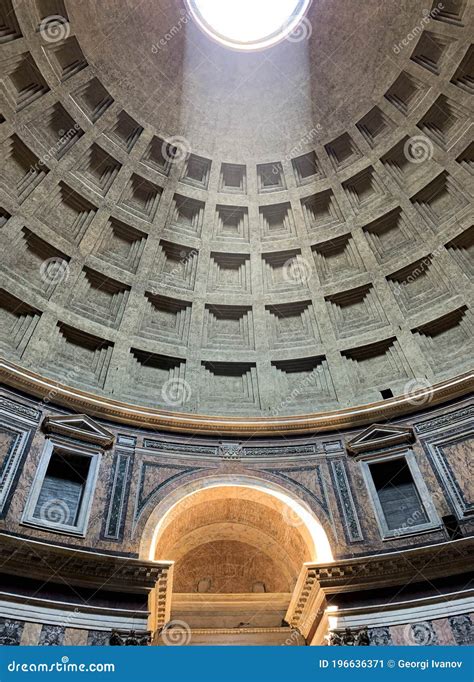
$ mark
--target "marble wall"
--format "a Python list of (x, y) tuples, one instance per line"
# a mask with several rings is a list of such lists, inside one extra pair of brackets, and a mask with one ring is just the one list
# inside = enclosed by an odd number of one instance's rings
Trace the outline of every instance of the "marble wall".
[[(383, 541), (360, 461), (348, 452), (347, 443), (355, 439), (360, 431), (317, 436), (313, 438), (253, 439), (244, 442), (150, 432), (96, 420), (96, 425), (113, 435), (112, 447), (102, 447), (99, 473), (93, 494), (90, 515), (85, 535), (76, 537), (22, 524), (22, 515), (48, 436), (44, 428), (44, 419), (49, 416), (69, 416), (66, 410), (25, 398), (5, 388), (0, 395), (2, 465), (0, 484), (0, 499), (3, 503), (0, 529), (47, 541), (134, 556), (138, 554), (142, 535), (152, 512), (170, 494), (179, 499), (180, 489), (198, 488), (211, 479), (239, 481), (249, 476), (268, 485), (277, 485), (294, 498), (308, 505), (325, 530), (336, 558), (401, 548), (446, 540), (448, 536), (441, 522), (442, 517), (454, 514), (464, 535), (472, 532), (473, 481), (470, 454), (472, 431), (469, 420), (474, 409), (468, 402), (462, 401), (446, 410), (437, 409), (397, 422), (400, 427), (412, 426), (416, 437), (415, 443), (386, 449), (386, 454), (412, 451), (440, 522), (427, 533), (417, 536), (415, 527), (402, 529), (395, 537)], [(74, 437), (61, 436), (74, 445)]]

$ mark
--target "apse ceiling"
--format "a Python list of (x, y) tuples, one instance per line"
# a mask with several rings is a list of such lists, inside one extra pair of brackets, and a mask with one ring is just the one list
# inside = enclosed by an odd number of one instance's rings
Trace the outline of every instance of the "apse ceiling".
[(467, 371), (472, 338), (473, 164), (473, 1), (447, 0), (427, 8), (424, 0), (317, 0), (300, 23), (281, 43), (264, 50), (242, 53), (217, 44), (196, 25), (183, 0), (23, 1), (2, 3), (0, 119), (4, 163), (0, 173), (0, 228), (4, 249), (0, 285), (0, 350), (10, 361), (77, 388), (123, 401), (169, 410), (215, 414), (276, 416), (331, 410), (404, 395)]

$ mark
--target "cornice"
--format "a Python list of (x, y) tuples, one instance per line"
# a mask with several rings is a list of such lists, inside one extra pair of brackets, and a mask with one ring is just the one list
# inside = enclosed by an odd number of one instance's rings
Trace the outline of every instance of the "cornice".
[(457, 540), (404, 550), (352, 558), (323, 564), (305, 563), (302, 569), (285, 618), (290, 625), (297, 628), (306, 637), (316, 629), (325, 612), (328, 594), (349, 593), (364, 590), (371, 590), (408, 584), (415, 581), (432, 580), (448, 576), (460, 575), (472, 571), (474, 555), (474, 536)]
[(415, 395), (396, 397), (388, 400), (340, 410), (302, 415), (275, 417), (231, 417), (169, 412), (125, 403), (67, 386), (37, 374), (0, 358), (0, 378), (6, 384), (51, 403), (62, 405), (81, 413), (119, 423), (181, 433), (239, 436), (265, 435), (274, 436), (333, 431), (363, 426), (375, 422), (382, 422), (418, 411), (420, 405), (436, 406), (465, 395), (474, 390), (474, 373), (467, 373), (420, 391)]
[(89, 551), (57, 545), (30, 539), (21, 538), (0, 532), (0, 559), (3, 573), (54, 582), (54, 576), (70, 585), (125, 592), (146, 593), (155, 586), (158, 581), (169, 572), (173, 562), (156, 562)]
[(420, 580), (427, 579), (431, 580), (442, 577), (461, 574), (472, 569), (474, 557), (474, 536), (462, 539), (399, 551), (353, 558), (334, 563), (305, 565), (307, 571), (314, 571), (314, 577), (327, 594), (336, 592), (371, 589), (406, 584), (418, 575)]

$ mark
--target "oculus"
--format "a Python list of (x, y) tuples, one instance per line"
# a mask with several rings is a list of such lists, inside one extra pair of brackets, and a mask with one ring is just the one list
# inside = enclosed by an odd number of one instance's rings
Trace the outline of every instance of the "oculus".
[(294, 35), (296, 40), (296, 30), (303, 18), (312, 0), (187, 0), (187, 4), (191, 14), (202, 30), (217, 42), (234, 49), (248, 51), (262, 49), (272, 46), (290, 35)]

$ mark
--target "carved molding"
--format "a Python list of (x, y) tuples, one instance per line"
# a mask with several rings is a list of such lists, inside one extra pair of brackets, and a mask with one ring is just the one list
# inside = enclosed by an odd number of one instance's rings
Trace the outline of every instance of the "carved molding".
[(39, 421), (41, 414), (40, 410), (28, 406), (9, 399), (4, 396), (0, 396), (0, 410), (6, 412), (13, 414), (14, 416), (22, 418), (35, 423)]
[(108, 508), (106, 517), (104, 523), (103, 537), (108, 540), (120, 541), (123, 537), (125, 522), (125, 518), (130, 490), (131, 474), (133, 467), (133, 450), (122, 450), (116, 449), (108, 494)]
[(68, 416), (61, 415), (57, 416), (48, 416), (43, 420), (42, 427), (45, 432), (51, 434), (51, 433), (68, 437), (78, 440), (99, 445), (103, 447), (110, 447), (113, 443), (115, 437), (113, 433), (107, 430), (85, 414), (79, 414)]
[(468, 463), (465, 471), (453, 469), (449, 454), (444, 451), (451, 446), (466, 443), (466, 447), (471, 448), (471, 442), (474, 437), (474, 429), (466, 427), (463, 431), (447, 432), (439, 434), (432, 434), (423, 439), (423, 447), (431, 461), (437, 475), (439, 482), (459, 519), (467, 518), (474, 514), (474, 499), (469, 497), (463, 489), (459, 478), (465, 476), (468, 480), (472, 479), (474, 468), (472, 456)]
[(328, 638), (328, 644), (331, 646), (370, 646), (370, 641), (367, 628), (363, 628), (359, 630), (355, 630), (347, 628), (343, 631), (335, 630), (330, 632)]
[(51, 576), (56, 575), (58, 579), (72, 585), (100, 588), (105, 587), (109, 590), (126, 592), (147, 593), (155, 586), (158, 580), (168, 573), (172, 562), (154, 562), (96, 552), (81, 550), (76, 547), (66, 547), (13, 536), (0, 532), (0, 560), (3, 572), (13, 575), (51, 581)]
[(31, 430), (20, 422), (12, 422), (9, 418), (3, 419), (0, 414), (0, 431), (9, 436), (10, 440), (7, 451), (2, 453), (2, 464), (0, 470), (0, 517), (5, 516), (8, 510), (11, 498), (16, 486), (21, 470), (23, 461), (29, 446)]
[[(42, 398), (47, 397), (56, 404), (65, 405), (75, 410), (116, 422), (171, 431), (231, 435), (280, 435), (339, 430), (343, 428), (351, 428), (378, 421), (382, 422), (398, 416), (418, 411), (419, 407), (413, 395), (404, 396), (362, 406), (329, 412), (282, 417), (254, 418), (212, 417), (187, 413), (173, 413), (124, 403), (66, 386), (22, 368), (5, 360), (0, 360), (0, 376), (6, 384)], [(430, 388), (430, 405), (434, 406), (467, 394), (473, 390), (474, 380), (472, 373), (466, 373), (451, 380), (445, 381)]]
[(422, 421), (415, 424), (415, 431), (420, 434), (424, 434), (446, 428), (449, 428), (465, 421), (468, 422), (474, 418), (474, 405), (471, 404), (460, 410), (457, 410), (440, 415), (439, 416)]
[(219, 444), (219, 455), (221, 459), (226, 460), (231, 460), (238, 461), (242, 458), (243, 452), (242, 443), (237, 443), (223, 442)]
[(336, 593), (375, 589), (391, 586), (405, 585), (416, 578), (430, 580), (469, 572), (472, 568), (474, 557), (474, 538), (464, 538), (459, 540), (397, 552), (359, 557), (323, 564), (305, 564), (298, 579), (285, 619), (291, 626), (296, 628), (307, 638), (324, 618), (327, 595)]
[(330, 469), (337, 497), (339, 509), (344, 525), (344, 531), (349, 543), (363, 541), (363, 535), (352, 491), (355, 487), (350, 484), (348, 477), (348, 472), (343, 459), (335, 459), (330, 462)]
[(126, 631), (116, 630), (112, 630), (109, 642), (111, 646), (148, 646), (151, 642), (151, 632), (147, 631), (138, 632), (133, 630)]
[(388, 449), (394, 446), (408, 444), (412, 444), (415, 440), (415, 435), (413, 429), (409, 427), (403, 427), (390, 424), (373, 424), (355, 438), (347, 442), (347, 450), (350, 455), (361, 455), (366, 454), (383, 449)]

